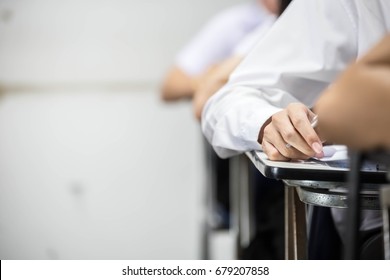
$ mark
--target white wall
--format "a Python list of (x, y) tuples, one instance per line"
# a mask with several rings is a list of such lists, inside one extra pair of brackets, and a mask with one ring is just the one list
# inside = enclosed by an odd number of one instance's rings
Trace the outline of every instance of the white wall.
[(212, 1), (196, 0), (82, 0), (0, 0), (2, 19), (0, 27), (1, 42), (0, 47), (0, 80), (10, 82), (52, 82), (63, 81), (70, 82), (90, 80), (99, 82), (108, 81), (156, 82), (160, 80), (162, 72), (171, 64), (174, 55), (211, 16), (221, 9), (244, 0), (216, 0)]
[(200, 244), (204, 180), (202, 140), (198, 123), (193, 119), (190, 103), (163, 104), (158, 97), (158, 85), (177, 51), (213, 13), (240, 0), (191, 1), (173, 0), (0, 0), (0, 259), (195, 259), (200, 257)]

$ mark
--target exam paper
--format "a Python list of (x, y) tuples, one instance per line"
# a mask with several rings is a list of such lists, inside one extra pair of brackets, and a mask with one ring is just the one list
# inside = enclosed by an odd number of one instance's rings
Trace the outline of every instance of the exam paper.
[(328, 145), (330, 146), (325, 146), (323, 147), (324, 157), (320, 158), (314, 158), (321, 161), (331, 161), (348, 160), (348, 151), (346, 146), (344, 145)]
[[(269, 160), (266, 154), (262, 151), (255, 151), (257, 158), (258, 156), (259, 161), (264, 162), (267, 166), (279, 168), (305, 169), (324, 170), (341, 171), (345, 171), (349, 170), (349, 166), (350, 164), (348, 154), (348, 150), (346, 146), (342, 145), (328, 145), (323, 147), (324, 157), (320, 158), (312, 158), (305, 160), (293, 160), (284, 162), (282, 161), (275, 161)], [(361, 168), (362, 171), (377, 172), (377, 171), (386, 172), (387, 167), (383, 167), (375, 162), (368, 161), (364, 161)], [(249, 158), (253, 159), (252, 158), (250, 153), (248, 153)], [(256, 166), (257, 162), (253, 161)]]

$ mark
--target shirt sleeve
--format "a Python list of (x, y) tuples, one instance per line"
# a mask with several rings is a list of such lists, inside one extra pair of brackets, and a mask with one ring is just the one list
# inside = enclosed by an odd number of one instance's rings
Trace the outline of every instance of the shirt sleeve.
[(270, 116), (282, 109), (292, 102), (301, 102), (310, 107), (314, 104), (320, 94), (352, 60), (356, 59), (357, 52), (356, 47), (356, 29), (349, 13), (339, 0), (320, 0), (316, 1), (294, 0), (265, 36), (257, 44), (232, 74), (228, 83), (213, 96), (207, 102), (202, 115), (202, 130), (208, 140), (212, 145), (219, 156), (225, 158), (245, 151), (262, 149), (257, 139), (261, 127)]

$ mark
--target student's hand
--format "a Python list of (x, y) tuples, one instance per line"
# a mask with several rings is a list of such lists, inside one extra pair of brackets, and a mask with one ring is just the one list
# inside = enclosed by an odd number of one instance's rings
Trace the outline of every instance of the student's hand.
[(286, 161), (292, 159), (306, 159), (310, 157), (323, 157), (322, 142), (317, 133), (311, 125), (311, 121), (314, 117), (316, 115), (301, 103), (291, 103), (283, 110), (273, 115), (270, 121), (263, 130), (263, 134), (260, 140), (264, 151), (267, 155), (269, 159), (273, 160)]
[(177, 66), (173, 66), (168, 72), (162, 84), (160, 91), (162, 100), (167, 102), (176, 101), (185, 98), (192, 98), (197, 82), (195, 78), (190, 76)]

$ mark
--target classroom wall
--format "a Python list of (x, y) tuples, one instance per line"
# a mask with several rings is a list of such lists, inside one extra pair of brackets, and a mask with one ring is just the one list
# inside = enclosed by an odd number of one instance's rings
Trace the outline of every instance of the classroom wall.
[(193, 119), (190, 102), (166, 104), (159, 100), (158, 87), (176, 52), (182, 47), (210, 16), (220, 9), (242, 1), (234, 0), (192, 1), (170, 0), (0, 0), (0, 259), (196, 259), (201, 257), (202, 224), (204, 216), (204, 170), (202, 138), (198, 123)]

